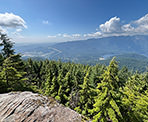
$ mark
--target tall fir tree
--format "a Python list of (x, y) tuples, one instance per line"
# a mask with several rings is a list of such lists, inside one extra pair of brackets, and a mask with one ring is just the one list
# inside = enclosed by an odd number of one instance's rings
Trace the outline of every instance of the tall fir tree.
[[(50, 68), (49, 70), (48, 68), (48, 73), (46, 77), (46, 81), (44, 85), (44, 90), (45, 88), (44, 94), (50, 96), (48, 95), (52, 96), (50, 95), (54, 93), (53, 92), (55, 85), (56, 81), (56, 77), (54, 76), (53, 75)], [(53, 88), (52, 89), (52, 87), (53, 87)], [(54, 95), (53, 94), (53, 96), (54, 96)]]
[(90, 116), (89, 109), (92, 109), (93, 106), (92, 106), (94, 102), (94, 98), (93, 98), (95, 95), (95, 93), (93, 85), (91, 82), (90, 77), (90, 72), (91, 72), (90, 68), (89, 68), (84, 78), (83, 84), (81, 85), (80, 86), (79, 95), (79, 99), (78, 106), (74, 109), (77, 111), (82, 114), (86, 116)]
[(148, 120), (148, 113), (147, 109), (148, 105), (147, 103), (148, 101), (147, 84), (147, 80), (144, 78), (148, 76), (141, 75), (137, 73), (136, 73), (127, 79), (129, 80), (127, 81), (123, 90), (123, 98), (121, 102), (122, 102), (122, 108), (125, 112), (124, 111), (124, 116), (126, 116), (126, 121), (133, 121), (142, 122)]
[(15, 44), (11, 42), (9, 38), (8, 38), (6, 34), (0, 34), (1, 37), (0, 38), (1, 41), (0, 46), (4, 47), (2, 49), (2, 54), (4, 58), (10, 57), (9, 56), (14, 54), (13, 44)]
[(7, 85), (5, 81), (3, 79), (2, 72), (1, 74), (2, 68), (2, 66), (0, 66), (0, 93), (4, 93), (7, 92)]
[(73, 87), (73, 80), (71, 76), (72, 76), (70, 72), (67, 72), (66, 76), (62, 79), (60, 81), (59, 83), (58, 81), (59, 85), (58, 93), (57, 97), (59, 97), (60, 103), (65, 104), (69, 104), (67, 103), (68, 101), (71, 90), (72, 85)]
[(21, 56), (17, 55), (12, 55), (8, 57), (4, 60), (1, 72), (0, 73), (2, 81), (6, 83), (7, 85), (8, 91), (21, 90), (23, 90), (25, 83), (23, 82), (27, 80), (27, 78), (25, 77), (26, 73), (26, 72), (23, 71), (23, 67), (24, 67), (22, 60), (19, 57)]
[(115, 58), (113, 58), (108, 66), (106, 71), (102, 74), (100, 83), (98, 83), (96, 91), (97, 95), (95, 99), (94, 107), (91, 111), (93, 115), (94, 114), (93, 118), (93, 122), (99, 122), (97, 121), (105, 122), (109, 121), (116, 122), (123, 121), (123, 118), (120, 109), (119, 105), (120, 99), (120, 94), (118, 82), (119, 81), (118, 74), (118, 66), (116, 60), (115, 62)]

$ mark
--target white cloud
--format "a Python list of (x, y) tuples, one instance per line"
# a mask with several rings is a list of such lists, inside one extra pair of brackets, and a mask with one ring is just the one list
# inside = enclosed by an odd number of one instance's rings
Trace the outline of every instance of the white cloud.
[(22, 30), (23, 29), (19, 28), (14, 31), (9, 34), (16, 38), (23, 38), (25, 37), (21, 34)]
[(81, 34), (72, 34), (72, 37), (77, 38), (77, 37), (81, 37)]
[(99, 38), (113, 36), (126, 36), (130, 35), (128, 36), (137, 35), (148, 35), (148, 14), (136, 20), (132, 21), (129, 23), (123, 23), (123, 20), (121, 23), (121, 19), (119, 17), (115, 17), (117, 16), (111, 18), (103, 24), (100, 24), (99, 28), (95, 30), (97, 31), (93, 33), (82, 34), (84, 35), (80, 34), (76, 33), (77, 34), (58, 34), (54, 36), (49, 36), (53, 38), (53, 37), (57, 39), (64, 39), (65, 41), (76, 40), (80, 40), (92, 38)]
[[(86, 34), (83, 36), (88, 37), (86, 36), (94, 37), (98, 37), (102, 38), (100, 37), (116, 36), (137, 35), (148, 35), (148, 14), (146, 14), (146, 15), (137, 20), (131, 22), (126, 24), (121, 23), (120, 18), (118, 17), (114, 17), (99, 26), (99, 29), (97, 29), (97, 32), (89, 34)], [(97, 35), (95, 34), (98, 33)]]
[(82, 37), (82, 35), (77, 33), (75, 34), (61, 34), (61, 36), (65, 38), (74, 39), (74, 40), (77, 39), (81, 39)]
[(4, 27), (8, 27), (12, 28), (21, 27), (27, 28), (25, 21), (19, 16), (17, 15), (12, 14), (14, 13), (6, 13), (4, 14), (0, 14), (0, 26)]
[(146, 34), (148, 34), (148, 14), (146, 14), (146, 15), (135, 21), (133, 21), (132, 25), (133, 25), (135, 29), (135, 33)]
[(133, 22), (139, 25), (148, 25), (148, 14), (146, 14), (146, 15), (135, 21)]
[(48, 20), (43, 20), (42, 22), (43, 24), (48, 25), (49, 24)]
[(94, 33), (84, 34), (83, 36), (87, 38), (96, 38), (102, 35), (100, 32), (96, 32)]
[(122, 31), (125, 32), (123, 31), (127, 32), (134, 31), (134, 27), (131, 26), (131, 24), (126, 24), (122, 26)]
[(67, 34), (66, 34), (61, 35), (65, 38), (71, 38), (71, 35)]
[(53, 35), (48, 35), (48, 39), (50, 39), (55, 40), (60, 42), (63, 41), (68, 41), (79, 40), (83, 40), (84, 38), (84, 36), (80, 34), (77, 33), (73, 34), (69, 34), (63, 33), (65, 34), (60, 33), (59, 34)]
[(23, 28), (27, 28), (26, 23), (21, 17), (12, 13), (3, 13), (5, 14), (0, 13), (0, 31), (1, 33), (5, 33), (9, 35), (10, 37), (19, 38), (24, 38), (21, 34)]
[(54, 35), (48, 35), (48, 38), (56, 38), (58, 36)]
[(117, 33), (121, 32), (121, 27), (120, 18), (116, 17), (111, 18), (108, 22), (107, 20), (105, 23), (100, 25), (99, 27), (102, 33)]
[(60, 33), (58, 34), (56, 35), (58, 36), (62, 36), (62, 34)]
[(16, 29), (16, 32), (21, 32), (22, 30), (23, 29), (20, 28)]
[(0, 33), (6, 34), (7, 32), (8, 31), (0, 26)]

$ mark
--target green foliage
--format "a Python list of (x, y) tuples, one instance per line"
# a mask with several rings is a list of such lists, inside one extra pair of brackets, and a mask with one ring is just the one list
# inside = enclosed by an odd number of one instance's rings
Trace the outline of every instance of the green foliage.
[(82, 85), (79, 85), (80, 89), (79, 92), (79, 96), (80, 94), (78, 105), (75, 109), (77, 111), (82, 114), (86, 116), (90, 116), (89, 110), (92, 109), (93, 106), (92, 106), (94, 102), (94, 98), (93, 98), (95, 95), (94, 87), (92, 85), (90, 78), (90, 68), (89, 68), (85, 76), (84, 75), (84, 80)]
[(97, 92), (97, 96), (95, 98), (94, 108), (92, 109), (91, 113), (94, 114), (93, 120), (94, 122), (103, 121), (109, 121), (117, 122), (123, 120), (123, 118), (119, 107), (120, 103), (119, 104), (120, 97), (119, 84), (118, 86), (119, 79), (117, 73), (118, 75), (118, 67), (117, 63), (113, 58), (106, 70), (102, 76), (101, 75), (102, 80), (98, 83), (96, 91)]
[[(7, 86), (6, 81), (5, 83), (2, 79), (2, 76), (0, 72), (0, 93), (4, 93), (7, 92)], [(0, 68), (1, 70), (1, 66)]]
[(18, 54), (15, 55), (14, 53), (13, 44), (7, 36), (8, 35), (2, 34), (0, 32), (0, 39), (2, 42), (1, 41), (0, 46), (3, 46), (0, 55), (0, 90), (1, 88), (0, 93), (11, 91), (22, 90), (22, 91), (27, 89), (25, 81), (28, 79), (24, 76), (26, 76), (26, 72), (24, 72), (24, 70), (25, 66), (23, 61), (21, 60), (21, 56)]
[[(122, 55), (116, 55), (116, 59), (119, 63), (117, 64), (119, 64), (119, 68), (123, 68), (125, 66), (127, 67), (129, 71), (131, 71), (136, 72), (138, 69), (138, 72), (142, 73), (146, 71), (148, 71), (147, 67), (148, 65), (148, 58), (142, 55), (137, 54), (133, 53), (129, 52), (131, 53), (120, 54)], [(104, 64), (108, 65), (112, 58), (111, 56), (110, 58), (107, 58), (106, 60), (98, 61), (102, 64)]]
[(1, 55), (3, 54), (0, 54), (0, 66), (2, 66), (4, 59), (5, 58)]
[(127, 82), (128, 79), (131, 74), (132, 73), (128, 71), (127, 67), (123, 67), (122, 69), (121, 67), (121, 71), (120, 69), (118, 73), (119, 81), (119, 85), (120, 87), (124, 87), (126, 82)]
[(51, 61), (47, 60), (41, 61), (36, 61), (29, 59), (26, 61), (22, 61), (20, 54), (14, 54), (13, 45), (7, 37), (6, 35), (0, 35), (2, 41), (0, 45), (3, 46), (2, 50), (0, 54), (0, 93), (3, 93), (11, 91), (21, 91), (28, 90), (50, 96), (56, 99), (60, 103), (69, 107), (73, 109), (96, 122), (100, 121), (101, 122), (148, 122), (148, 73), (141, 74), (137, 72), (135, 73), (129, 72), (125, 66), (120, 71), (114, 57), (111, 61), (108, 67), (98, 64), (94, 66), (70, 63), (71, 62)]
[(145, 93), (138, 96), (137, 97), (136, 101), (135, 102), (135, 108), (134, 106), (133, 110), (137, 115), (138, 113), (139, 118), (141, 118), (141, 120), (144, 120), (142, 121), (147, 122), (148, 120), (148, 90), (146, 91), (145, 92)]
[(37, 86), (39, 89), (42, 88), (43, 83), (42, 82), (45, 78), (45, 70), (43, 70), (43, 67), (45, 67), (45, 64), (41, 61), (32, 61), (32, 59), (28, 59), (27, 63), (26, 64), (26, 70), (29, 81), (30, 82)]
[(0, 40), (2, 40), (2, 43), (1, 41), (0, 46), (3, 46), (2, 50), (2, 54), (4, 58), (10, 57), (9, 56), (14, 54), (14, 49), (11, 48), (13, 48), (13, 44), (7, 36), (6, 34), (0, 34), (1, 38), (0, 36)]
[(132, 75), (126, 83), (125, 88), (124, 86), (123, 92), (122, 107), (125, 112), (124, 113), (126, 117), (127, 115), (126, 121), (135, 121), (140, 122), (147, 121), (148, 119), (148, 112), (147, 107), (148, 109), (148, 105), (147, 102), (148, 104), (147, 87), (147, 75), (144, 75), (136, 73), (137, 74)]
[(8, 91), (17, 90), (23, 90), (23, 82), (27, 80), (24, 76), (25, 76), (26, 73), (24, 72), (22, 68), (23, 66), (22, 67), (22, 62), (20, 58), (19, 60), (19, 55), (11, 55), (11, 56), (5, 59), (3, 63), (2, 69), (0, 73), (1, 77), (1, 81), (6, 84), (7, 84)]

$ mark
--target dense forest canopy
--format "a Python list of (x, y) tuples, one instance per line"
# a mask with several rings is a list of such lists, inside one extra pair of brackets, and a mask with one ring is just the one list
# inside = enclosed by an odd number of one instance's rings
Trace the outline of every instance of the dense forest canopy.
[(37, 61), (30, 59), (23, 61), (20, 54), (16, 54), (13, 48), (13, 44), (7, 36), (7, 35), (0, 34), (0, 44), (1, 48), (0, 59), (0, 93), (3, 93), (13, 91), (30, 91), (37, 92), (44, 95), (50, 96), (56, 99), (60, 103), (71, 108), (76, 111), (83, 115), (88, 119), (90, 119), (94, 122), (144, 122), (148, 121), (148, 74), (147, 72), (140, 74), (137, 72), (133, 73), (129, 71), (126, 67), (121, 67), (123, 68), (119, 70), (118, 63), (114, 57), (108, 66), (98, 64), (94, 66), (85, 65), (68, 62), (45, 60)]

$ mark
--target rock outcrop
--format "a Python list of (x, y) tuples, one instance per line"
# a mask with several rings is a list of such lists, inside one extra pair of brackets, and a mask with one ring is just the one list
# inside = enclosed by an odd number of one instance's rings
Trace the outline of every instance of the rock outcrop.
[(69, 108), (63, 106), (56, 102), (53, 98), (49, 98), (41, 95), (30, 92), (12, 92), (10, 93), (0, 94), (0, 122), (81, 122), (82, 120), (82, 116)]

